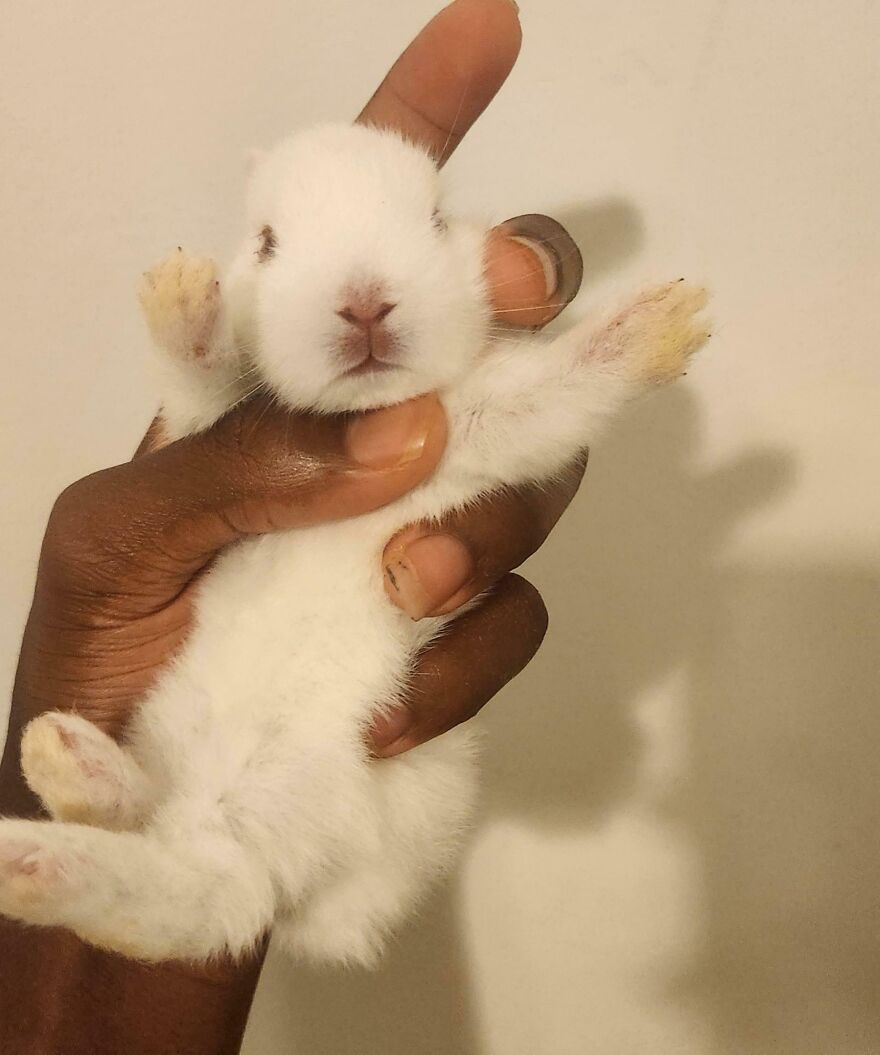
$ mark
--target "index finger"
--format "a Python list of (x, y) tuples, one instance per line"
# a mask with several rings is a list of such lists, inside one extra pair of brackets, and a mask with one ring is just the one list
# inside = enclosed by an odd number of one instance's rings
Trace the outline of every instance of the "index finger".
[(455, 0), (430, 21), (400, 56), (358, 118), (358, 122), (392, 128), (426, 147), (441, 165), (447, 160), (465, 133), (486, 108), (507, 77), (517, 58), (522, 40), (517, 5), (511, 0)]

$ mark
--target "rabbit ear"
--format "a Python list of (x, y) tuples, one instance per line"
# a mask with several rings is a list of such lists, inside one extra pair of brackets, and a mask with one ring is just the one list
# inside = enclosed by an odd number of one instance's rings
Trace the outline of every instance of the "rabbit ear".
[(247, 152), (246, 159), (246, 174), (250, 178), (262, 164), (269, 155), (269, 151), (261, 148), (252, 148)]

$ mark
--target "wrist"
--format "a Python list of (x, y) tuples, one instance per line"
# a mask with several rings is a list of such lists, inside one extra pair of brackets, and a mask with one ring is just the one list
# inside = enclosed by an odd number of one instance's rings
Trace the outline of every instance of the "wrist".
[[(0, 917), (0, 1050), (5, 1055), (33, 1055), (37, 1052), (62, 1052), (66, 1055), (113, 1055), (122, 1049), (129, 1055), (233, 1055), (238, 1052), (265, 952), (266, 941), (252, 957), (236, 962), (226, 960), (203, 966), (179, 962), (141, 964), (84, 944), (74, 934), (58, 929), (28, 928)], [(18, 757), (22, 726), (48, 707), (23, 692), (19, 676), (0, 773), (0, 816), (30, 818), (42, 814), (41, 804), (24, 782)]]
[(0, 944), (5, 952), (0, 967), (0, 1049), (6, 1055), (33, 1055), (37, 1052), (62, 1052), (66, 1055), (158, 1055), (233, 1055), (239, 1050), (264, 953), (239, 963), (198, 968), (176, 963), (149, 965), (136, 963), (85, 945), (70, 933), (59, 930), (25, 928), (0, 918)]

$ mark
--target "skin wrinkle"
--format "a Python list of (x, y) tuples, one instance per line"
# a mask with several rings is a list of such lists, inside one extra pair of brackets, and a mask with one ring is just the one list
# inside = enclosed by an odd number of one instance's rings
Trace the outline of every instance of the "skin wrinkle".
[[(144, 623), (144, 632), (140, 634), (129, 630), (124, 640), (121, 634), (114, 635), (113, 631), (123, 629), (120, 624), (103, 627), (78, 626), (70, 622), (62, 624), (54, 624), (47, 618), (44, 622), (44, 629), (56, 638), (71, 637), (75, 647), (67, 654), (73, 658), (82, 654), (85, 646), (83, 642), (88, 643), (90, 636), (99, 639), (106, 644), (102, 650), (96, 650), (96, 654), (106, 657), (117, 655), (127, 655), (133, 645), (139, 647), (158, 643), (166, 634), (165, 628), (149, 631), (150, 623), (146, 620), (140, 620), (138, 624)], [(182, 627), (189, 621), (182, 613), (172, 612)], [(109, 647), (117, 640), (121, 641), (119, 647)], [(65, 655), (57, 650), (53, 655), (60, 656)], [(161, 615), (166, 616), (169, 612), (163, 611)]]
[[(288, 426), (295, 421), (298, 447), (279, 449), (277, 431), (262, 429), (254, 450), (241, 457), (242, 432), (229, 449), (221, 437), (200, 438), (207, 449), (195, 474), (186, 460), (195, 443), (182, 441), (142, 460), (134, 478), (131, 464), (100, 472), (65, 490), (56, 504), (47, 534), (46, 552), (63, 571), (73, 570), (84, 581), (68, 585), (86, 590), (124, 579), (134, 574), (140, 579), (159, 554), (166, 555), (161, 573), (187, 579), (205, 564), (222, 541), (285, 527), (301, 526), (351, 513), (351, 495), (360, 495), (364, 512), (397, 496), (439, 457), (445, 426), (438, 408), (433, 417), (435, 432), (420, 461), (379, 473), (355, 467), (343, 456), (342, 422), (325, 419), (310, 420), (276, 411), (274, 415)], [(123, 523), (117, 529), (93, 512), (106, 506), (99, 498), (106, 489), (115, 494)], [(246, 418), (259, 412), (259, 406), (246, 409)], [(232, 435), (241, 432), (239, 423), (231, 423)]]
[[(540, 646), (548, 625), (547, 612), (539, 593), (530, 583), (516, 575), (506, 575), (479, 607), (464, 614), (416, 663), (407, 710), (412, 716), (412, 728), (384, 747), (377, 747), (375, 753), (381, 757), (391, 757), (446, 731), (473, 716), (526, 666)], [(432, 706), (438, 685), (446, 686), (444, 708)]]
[(516, 12), (510, 4), (489, 0), (466, 0), (451, 4), (436, 15), (394, 65), (358, 118), (358, 122), (394, 127), (422, 144), (444, 163), (460, 142), (465, 133), (488, 105), (512, 69), (520, 49), (522, 33)]
[[(414, 525), (395, 536), (386, 548), (383, 559), (386, 573), (391, 581), (390, 598), (395, 601), (396, 583), (393, 576), (394, 563), (405, 558), (408, 544), (438, 533), (452, 535), (464, 544), (473, 559), (474, 573), (449, 599), (432, 610), (431, 615), (448, 614), (478, 595), (508, 571), (518, 567), (541, 546), (578, 489), (586, 469), (588, 455), (587, 451), (561, 476), (555, 487), (546, 491), (535, 488), (506, 489), (496, 492), (462, 516), (458, 514), (443, 518), (437, 523)], [(510, 524), (517, 524), (517, 530), (509, 531)]]

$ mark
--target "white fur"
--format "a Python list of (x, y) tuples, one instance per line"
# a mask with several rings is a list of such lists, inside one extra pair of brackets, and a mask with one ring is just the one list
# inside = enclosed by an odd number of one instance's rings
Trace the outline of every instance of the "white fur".
[[(384, 596), (380, 558), (386, 542), (401, 526), (457, 508), (493, 488), (550, 478), (569, 463), (624, 401), (647, 385), (676, 376), (706, 334), (692, 319), (703, 303), (702, 292), (675, 282), (647, 292), (604, 326), (585, 322), (552, 342), (493, 334), (482, 274), (483, 231), (460, 221), (437, 225), (439, 174), (424, 153), (389, 132), (329, 125), (292, 137), (263, 159), (251, 181), (248, 239), (220, 288), (211, 263), (178, 253), (147, 277), (141, 295), (151, 331), (163, 355), (166, 427), (172, 438), (205, 428), (260, 382), (291, 407), (326, 411), (377, 407), (436, 389), (449, 415), (450, 439), (442, 463), (432, 478), (394, 505), (359, 519), (255, 538), (225, 551), (200, 587), (195, 628), (185, 648), (138, 708), (122, 749), (77, 719), (48, 714), (32, 723), (25, 738), (24, 768), (57, 822), (0, 821), (0, 911), (26, 921), (69, 926), (88, 941), (146, 959), (242, 954), (269, 926), (292, 951), (318, 959), (371, 963), (389, 932), (451, 861), (472, 814), (476, 785), (474, 732), (465, 726), (396, 759), (370, 760), (363, 735), (377, 711), (399, 699), (416, 654), (448, 620), (411, 621)], [(359, 378), (341, 376), (339, 349), (348, 325), (337, 313), (351, 290), (377, 287), (396, 306), (387, 321), (400, 368)], [(260, 261), (258, 232), (270, 224), (277, 238), (275, 256)]]

